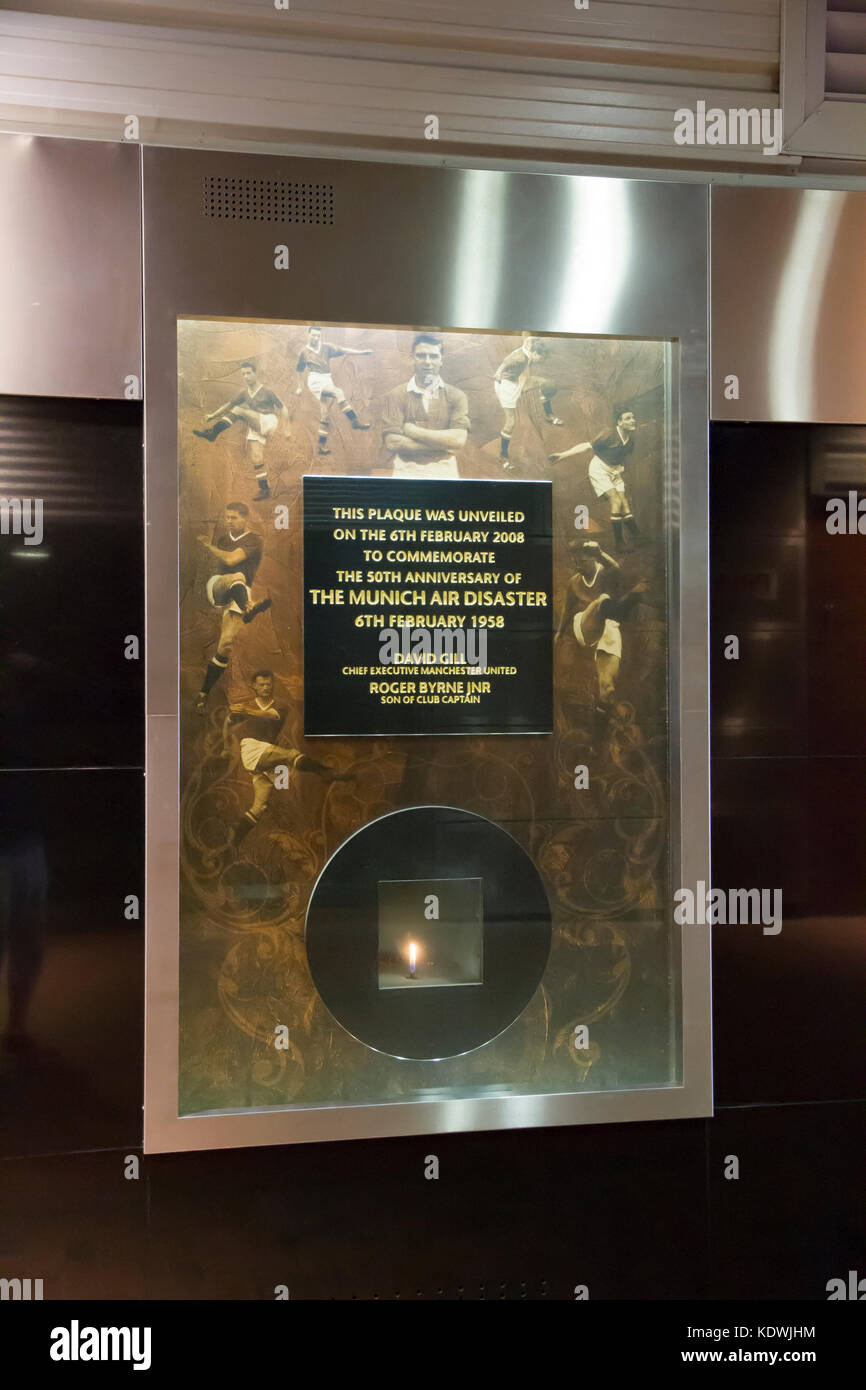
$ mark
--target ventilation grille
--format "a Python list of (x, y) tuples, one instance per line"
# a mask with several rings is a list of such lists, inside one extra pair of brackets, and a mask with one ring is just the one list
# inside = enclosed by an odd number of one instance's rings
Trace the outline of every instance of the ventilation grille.
[(334, 225), (334, 185), (238, 177), (205, 176), (203, 180), (203, 212), (205, 216), (220, 219), (314, 225)]
[(827, 7), (825, 52), (826, 60), (824, 90), (827, 95), (841, 95), (847, 98), (866, 99), (866, 0), (832, 0)]

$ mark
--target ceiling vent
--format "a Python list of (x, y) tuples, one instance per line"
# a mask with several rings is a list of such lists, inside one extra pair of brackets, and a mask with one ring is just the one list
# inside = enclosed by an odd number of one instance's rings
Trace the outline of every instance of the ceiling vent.
[(835, 0), (827, 8), (825, 50), (825, 74), (824, 89), (827, 96), (838, 96), (866, 100), (866, 0)]
[(866, 155), (866, 0), (785, 0), (783, 14), (782, 63), (783, 153), (791, 155), (863, 160)]

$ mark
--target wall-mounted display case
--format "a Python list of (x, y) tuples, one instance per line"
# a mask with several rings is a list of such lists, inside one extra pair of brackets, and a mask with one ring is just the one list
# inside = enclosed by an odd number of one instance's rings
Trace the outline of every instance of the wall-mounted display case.
[(148, 1010), (145, 1143), (153, 1150), (705, 1114), (711, 1109), (707, 929), (675, 925), (675, 888), (708, 880), (705, 192), (691, 187), (146, 151), (144, 180), (148, 557)]

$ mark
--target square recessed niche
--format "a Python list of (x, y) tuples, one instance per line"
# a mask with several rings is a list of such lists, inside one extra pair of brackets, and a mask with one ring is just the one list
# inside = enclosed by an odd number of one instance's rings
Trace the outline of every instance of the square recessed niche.
[(378, 984), (380, 989), (410, 989), (480, 985), (483, 981), (483, 880), (479, 878), (378, 881)]

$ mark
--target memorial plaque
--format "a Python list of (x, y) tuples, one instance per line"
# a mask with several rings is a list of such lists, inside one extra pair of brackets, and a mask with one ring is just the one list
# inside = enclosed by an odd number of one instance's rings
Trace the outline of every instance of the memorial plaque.
[(314, 477), (304, 478), (304, 723), (306, 735), (539, 733), (552, 731), (552, 485), (548, 482), (439, 481)]

